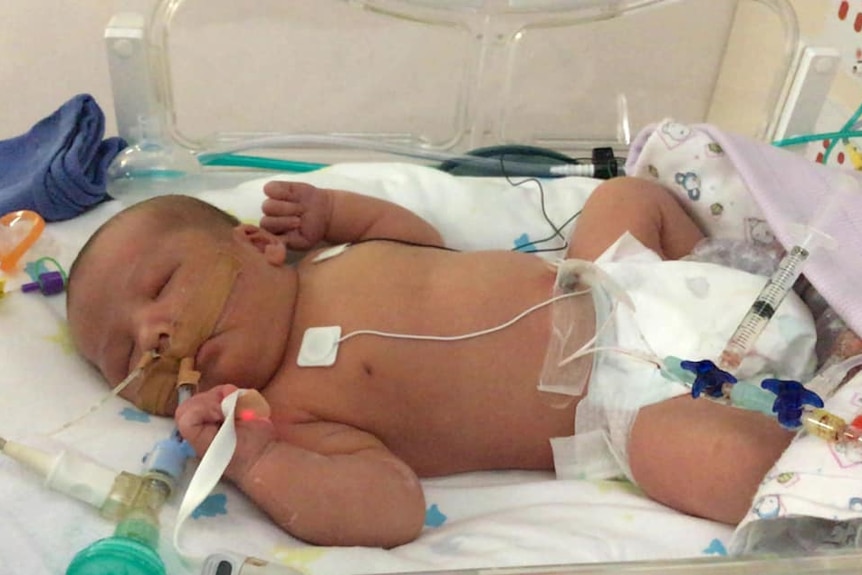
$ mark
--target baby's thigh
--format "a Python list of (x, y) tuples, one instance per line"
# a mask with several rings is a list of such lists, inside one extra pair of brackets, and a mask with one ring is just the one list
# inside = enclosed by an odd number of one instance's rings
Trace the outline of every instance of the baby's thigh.
[(648, 496), (682, 512), (732, 524), (738, 523), (747, 511), (758, 484), (790, 442), (793, 434), (783, 429), (774, 419), (760, 413), (728, 406), (706, 399), (694, 399), (689, 396), (680, 396), (643, 407), (638, 414), (631, 431), (628, 450), (632, 477)]
[(696, 224), (688, 216), (669, 190), (654, 182), (646, 179), (619, 177), (604, 182), (594, 190), (586, 202), (573, 230), (567, 254), (568, 258), (594, 260), (619, 239), (627, 231), (646, 247), (669, 259), (677, 259), (687, 255), (703, 236)]

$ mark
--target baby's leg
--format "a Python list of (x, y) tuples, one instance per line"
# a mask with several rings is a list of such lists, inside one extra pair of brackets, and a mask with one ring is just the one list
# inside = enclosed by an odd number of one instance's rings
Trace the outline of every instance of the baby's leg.
[(774, 420), (760, 413), (723, 405), (707, 399), (694, 399), (688, 396), (681, 396), (643, 407), (639, 412), (632, 428), (628, 448), (632, 477), (649, 497), (682, 512), (730, 524), (737, 524), (748, 510), (761, 480), (788, 445), (793, 435)]
[(609, 180), (599, 185), (590, 195), (581, 214), (577, 220), (566, 257), (593, 260), (614, 243), (627, 230), (643, 244), (667, 259), (678, 259), (688, 254), (704, 236), (692, 219), (687, 215), (671, 192), (660, 185), (649, 180), (637, 178), (620, 177)]
[[(707, 399), (694, 399), (686, 395), (649, 405), (640, 410), (632, 427), (628, 448), (630, 470), (634, 479), (649, 497), (683, 512), (731, 524), (737, 523), (747, 512), (760, 481), (790, 442), (793, 434), (780, 427), (776, 421), (759, 413), (722, 405)], [(703, 237), (699, 228), (684, 211), (670, 191), (649, 180), (634, 178), (616, 178), (603, 183), (591, 194), (577, 223), (571, 241), (568, 257), (594, 260), (627, 230), (647, 247), (668, 259), (678, 259), (688, 254)]]

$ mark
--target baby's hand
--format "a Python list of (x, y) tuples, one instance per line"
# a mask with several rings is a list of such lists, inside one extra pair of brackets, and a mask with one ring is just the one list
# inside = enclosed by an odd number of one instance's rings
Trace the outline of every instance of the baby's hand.
[[(223, 399), (239, 388), (232, 385), (219, 385), (207, 391), (196, 394), (179, 405), (174, 417), (180, 435), (193, 447), (198, 457), (202, 457), (212, 442), (224, 420), (221, 404)], [(268, 417), (268, 412), (253, 406), (251, 410), (243, 409), (243, 397), (239, 396), (237, 404), (235, 425), (237, 442), (233, 458), (224, 475), (233, 480), (241, 478), (260, 456), (275, 437), (274, 428)]]
[(293, 182), (273, 181), (264, 185), (264, 191), (268, 198), (263, 203), (262, 207), (264, 215), (259, 223), (262, 228), (279, 237), (289, 249), (301, 251), (311, 249), (325, 238), (330, 222), (332, 207), (332, 195), (329, 190), (317, 188), (309, 184)]

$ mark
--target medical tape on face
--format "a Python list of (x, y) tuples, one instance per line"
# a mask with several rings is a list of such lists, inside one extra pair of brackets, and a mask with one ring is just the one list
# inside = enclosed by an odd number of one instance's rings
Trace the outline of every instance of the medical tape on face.
[(226, 254), (218, 254), (217, 259), (203, 278), (176, 320), (173, 333), (169, 334), (169, 344), (166, 350), (160, 350), (158, 359), (147, 366), (142, 374), (135, 404), (144, 411), (159, 415), (169, 414), (179, 386), (186, 385), (197, 386), (200, 374), (193, 369), (193, 358), (201, 344), (211, 336), (226, 304), (241, 266), (238, 260)]

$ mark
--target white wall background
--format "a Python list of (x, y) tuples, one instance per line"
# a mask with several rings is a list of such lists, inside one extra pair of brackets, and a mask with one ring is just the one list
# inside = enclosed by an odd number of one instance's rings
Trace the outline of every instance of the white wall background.
[(114, 10), (114, 0), (1, 0), (0, 5), (0, 140), (23, 132), (76, 93), (90, 92), (105, 109), (111, 123), (108, 129), (113, 130), (113, 111), (108, 109), (110, 101), (110, 85), (102, 38), (104, 28)]
[[(103, 37), (104, 28), (111, 15), (118, 7), (147, 0), (1, 0), (0, 5), (0, 131), (0, 140), (23, 132), (74, 94), (84, 91), (93, 94), (106, 112), (108, 135), (116, 132)], [(823, 15), (834, 6), (834, 0), (793, 0), (799, 14), (803, 35), (816, 36), (822, 27)]]

